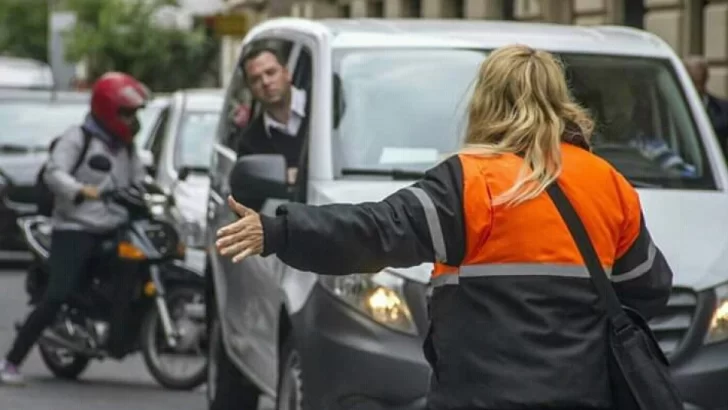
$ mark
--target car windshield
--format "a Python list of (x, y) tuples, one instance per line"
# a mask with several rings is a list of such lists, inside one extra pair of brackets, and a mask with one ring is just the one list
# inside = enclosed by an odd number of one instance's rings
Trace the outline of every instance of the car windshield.
[[(460, 149), (467, 124), (467, 105), (478, 68), (487, 55), (486, 50), (454, 49), (402, 49), (350, 50), (342, 49), (334, 54), (334, 162), (338, 173), (352, 169), (385, 173), (392, 170), (423, 171)], [(660, 59), (560, 53), (574, 97), (591, 112), (598, 124), (593, 140), (594, 152), (607, 160), (638, 187), (715, 189), (715, 184), (704, 148), (682, 90), (669, 61)]]
[(215, 111), (188, 111), (184, 115), (179, 128), (175, 151), (174, 164), (175, 168), (178, 169), (183, 166), (202, 168), (208, 167), (210, 161), (220, 113)]
[(83, 122), (88, 111), (88, 105), (84, 103), (68, 102), (52, 102), (2, 101), (0, 105), (0, 148), (34, 149), (46, 149), (52, 139), (60, 135), (72, 126), (79, 125)]

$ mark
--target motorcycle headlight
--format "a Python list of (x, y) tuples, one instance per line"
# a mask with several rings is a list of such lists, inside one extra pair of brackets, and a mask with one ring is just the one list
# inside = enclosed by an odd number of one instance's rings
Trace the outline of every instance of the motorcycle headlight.
[(723, 284), (714, 289), (716, 297), (716, 306), (711, 319), (705, 339), (705, 343), (716, 343), (728, 340), (728, 284)]
[(153, 217), (160, 217), (165, 215), (166, 207), (168, 202), (168, 198), (162, 194), (148, 194), (148, 193), (144, 195), (144, 199)]
[(404, 279), (384, 271), (376, 274), (357, 274), (341, 276), (320, 276), (320, 282), (325, 289), (356, 310), (378, 323), (394, 330), (414, 335), (418, 333), (403, 292)]

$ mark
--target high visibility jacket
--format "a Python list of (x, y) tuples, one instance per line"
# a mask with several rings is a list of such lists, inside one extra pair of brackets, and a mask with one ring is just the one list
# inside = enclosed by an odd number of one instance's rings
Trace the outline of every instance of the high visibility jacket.
[[(508, 154), (488, 158), (463, 154), (454, 156), (429, 171), (423, 179), (377, 203), (312, 207), (298, 204), (284, 205), (275, 218), (262, 217), (265, 236), (264, 255), (275, 252), (286, 263), (299, 269), (328, 274), (375, 272), (387, 266), (410, 266), (429, 261), (436, 263), (432, 276), (431, 321), (424, 352), (434, 370), (428, 408), (440, 410), (472, 408), (487, 409), (558, 408), (607, 409), (611, 404), (607, 373), (606, 319), (580, 254), (565, 225), (547, 194), (513, 207), (493, 205), (493, 199), (513, 185), (522, 167), (522, 158)], [(623, 304), (630, 306), (650, 319), (666, 305), (673, 275), (649, 234), (642, 217), (638, 195), (625, 178), (604, 161), (581, 147), (562, 143), (563, 172), (558, 180), (583, 222)]]

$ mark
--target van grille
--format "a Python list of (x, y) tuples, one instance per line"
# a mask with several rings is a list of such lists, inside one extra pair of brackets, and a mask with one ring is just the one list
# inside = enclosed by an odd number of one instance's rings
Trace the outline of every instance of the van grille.
[(658, 341), (660, 346), (666, 355), (670, 355), (678, 349), (683, 341), (687, 332), (692, 324), (697, 305), (697, 295), (692, 290), (684, 288), (674, 288), (669, 299), (668, 304), (662, 314), (657, 316), (650, 321), (649, 324)]

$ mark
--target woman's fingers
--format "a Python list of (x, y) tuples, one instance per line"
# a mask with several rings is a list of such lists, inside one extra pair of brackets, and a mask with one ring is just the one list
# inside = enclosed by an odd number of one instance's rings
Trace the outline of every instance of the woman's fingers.
[(219, 248), (228, 246), (234, 243), (245, 240), (256, 235), (254, 232), (251, 232), (252, 229), (246, 229), (245, 226), (242, 230), (228, 234), (224, 236), (220, 236), (216, 242), (216, 246)]
[(254, 238), (250, 238), (245, 240), (237, 242), (225, 247), (220, 251), (221, 255), (226, 256), (234, 255), (249, 249), (251, 252), (256, 251), (257, 246), (255, 245), (258, 241)]
[(253, 250), (254, 249), (250, 248), (239, 253), (232, 258), (233, 263), (237, 263), (243, 260), (252, 254), (253, 254)]
[(245, 217), (238, 220), (225, 226), (219, 230), (218, 229), (217, 236), (220, 237), (225, 236), (245, 231), (256, 225), (255, 220), (256, 219), (251, 216)]
[(228, 203), (231, 209), (237, 214), (241, 217), (245, 217), (245, 216), (255, 212), (239, 203), (231, 196), (228, 196)]
[(222, 247), (220, 250), (220, 254), (224, 256), (228, 256), (236, 254), (248, 248), (249, 246), (249, 241), (239, 241), (230, 245)]

